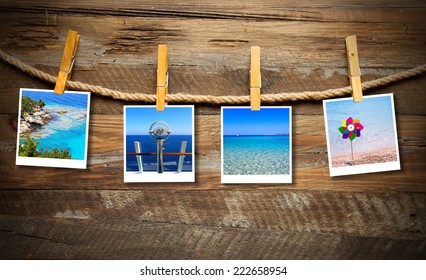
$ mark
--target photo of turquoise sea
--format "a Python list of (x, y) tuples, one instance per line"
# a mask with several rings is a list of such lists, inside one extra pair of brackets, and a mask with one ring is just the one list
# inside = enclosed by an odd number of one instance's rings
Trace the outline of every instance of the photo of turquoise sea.
[[(158, 121), (164, 122), (168, 125), (171, 132), (169, 138), (163, 142), (163, 153), (180, 152), (182, 140), (187, 142), (185, 153), (186, 152), (192, 153), (193, 147), (193, 106), (166, 106), (165, 111), (157, 111), (155, 106), (124, 106), (125, 114), (125, 175), (136, 174), (140, 176), (140, 181), (144, 181), (143, 177), (148, 177), (148, 173), (157, 173), (157, 156), (142, 156), (142, 162), (143, 172), (140, 172), (136, 156), (127, 154), (136, 152), (134, 141), (140, 142), (141, 153), (157, 153), (157, 144), (155, 140), (150, 137), (149, 132), (151, 125)], [(174, 155), (170, 156), (166, 155), (163, 158), (163, 165), (165, 174), (177, 173), (179, 156)], [(186, 155), (183, 161), (182, 174), (193, 172), (193, 156)]]
[(259, 111), (252, 111), (250, 107), (222, 107), (222, 147), (223, 151), (222, 160), (222, 175), (291, 175), (291, 109), (288, 107), (271, 107), (263, 108)]
[(65, 159), (74, 160), (86, 160), (88, 119), (89, 93), (78, 93), (66, 92), (62, 95), (53, 93), (51, 90), (33, 90), (21, 89), (20, 116), (20, 121), (18, 129), (19, 156), (24, 157)]

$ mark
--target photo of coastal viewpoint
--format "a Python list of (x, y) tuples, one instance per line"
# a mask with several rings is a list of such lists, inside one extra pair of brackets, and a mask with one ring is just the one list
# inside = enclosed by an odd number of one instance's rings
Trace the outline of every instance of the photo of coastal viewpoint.
[(87, 165), (87, 148), (90, 102), (90, 93), (86, 92), (79, 92), (65, 91), (62, 95), (56, 94), (51, 90), (21, 89), (20, 94), (17, 141), (16, 165), (38, 166), (72, 168), (76, 168), (85, 169)]
[(195, 182), (195, 177), (194, 164), (195, 160), (194, 153), (194, 106), (177, 106), (169, 105), (165, 107), (164, 111), (158, 111), (155, 106), (150, 106), (124, 106), (123, 110), (124, 116), (124, 182), (130, 183), (143, 182)]
[(222, 183), (292, 183), (292, 177), (291, 107), (274, 107), (263, 107), (258, 111), (252, 111), (250, 107), (222, 107), (222, 130), (221, 134), (222, 140), (222, 159), (221, 164), (222, 176)]
[(354, 174), (377, 172), (396, 170), (400, 170), (400, 165), (397, 134), (394, 107), (393, 94), (380, 94), (382, 95), (364, 96), (363, 102), (354, 102), (352, 98), (343, 98), (323, 101), (329, 162), (330, 176), (338, 176)]

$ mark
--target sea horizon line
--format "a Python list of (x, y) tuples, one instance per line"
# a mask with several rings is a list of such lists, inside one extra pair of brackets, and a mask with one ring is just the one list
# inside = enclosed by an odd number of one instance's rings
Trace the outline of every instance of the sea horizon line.
[[(146, 134), (126, 134), (126, 136), (150, 136), (150, 134), (148, 133)], [(192, 134), (173, 134), (173, 132), (171, 132), (171, 137), (172, 135), (175, 136), (192, 136)]]
[(236, 137), (247, 136), (289, 136), (289, 133), (281, 133), (277, 134), (227, 134), (223, 136), (229, 136), (233, 137), (232, 136)]

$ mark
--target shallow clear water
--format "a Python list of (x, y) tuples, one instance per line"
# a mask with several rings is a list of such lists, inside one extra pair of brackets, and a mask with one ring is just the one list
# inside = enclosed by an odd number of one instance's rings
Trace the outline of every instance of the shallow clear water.
[[(85, 156), (86, 138), (86, 125), (87, 113), (88, 95), (82, 94), (67, 94), (59, 95), (52, 92), (45, 92), (23, 91), (22, 96), (28, 96), (34, 100), (42, 99), (46, 105), (43, 110), (52, 113), (53, 119), (49, 121), (43, 126), (31, 132), (29, 136), (39, 142), (38, 148), (49, 149), (55, 148), (62, 149), (68, 149), (71, 155), (72, 159), (84, 160)], [(68, 111), (63, 114), (57, 113), (58, 109)], [(19, 140), (23, 143), (23, 138)]]
[(224, 175), (283, 175), (290, 174), (290, 140), (289, 136), (223, 136), (223, 171)]
[[(156, 142), (153, 141), (149, 135), (126, 135), (126, 153), (135, 152), (134, 141), (139, 141), (142, 152), (157, 152)], [(181, 141), (187, 141), (186, 152), (192, 152), (192, 135), (175, 135), (171, 134), (169, 138), (163, 143), (163, 152), (180, 152)], [(157, 171), (157, 156), (142, 156), (143, 170), (145, 171)], [(163, 166), (165, 171), (177, 171), (177, 167), (179, 156), (164, 156), (163, 159), (164, 162)], [(138, 171), (138, 168), (136, 156), (126, 156), (126, 171)], [(185, 156), (182, 171), (185, 172), (192, 172), (192, 156)]]

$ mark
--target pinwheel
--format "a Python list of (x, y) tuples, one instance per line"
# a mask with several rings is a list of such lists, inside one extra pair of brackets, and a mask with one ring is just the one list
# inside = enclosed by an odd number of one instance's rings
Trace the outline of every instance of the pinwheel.
[(361, 131), (364, 127), (363, 126), (358, 119), (354, 119), (350, 117), (345, 120), (342, 120), (342, 126), (338, 129), (342, 134), (342, 139), (349, 139), (350, 141), (351, 148), (352, 162), (353, 160), (353, 153), (352, 142), (355, 138), (360, 137), (361, 137)]

